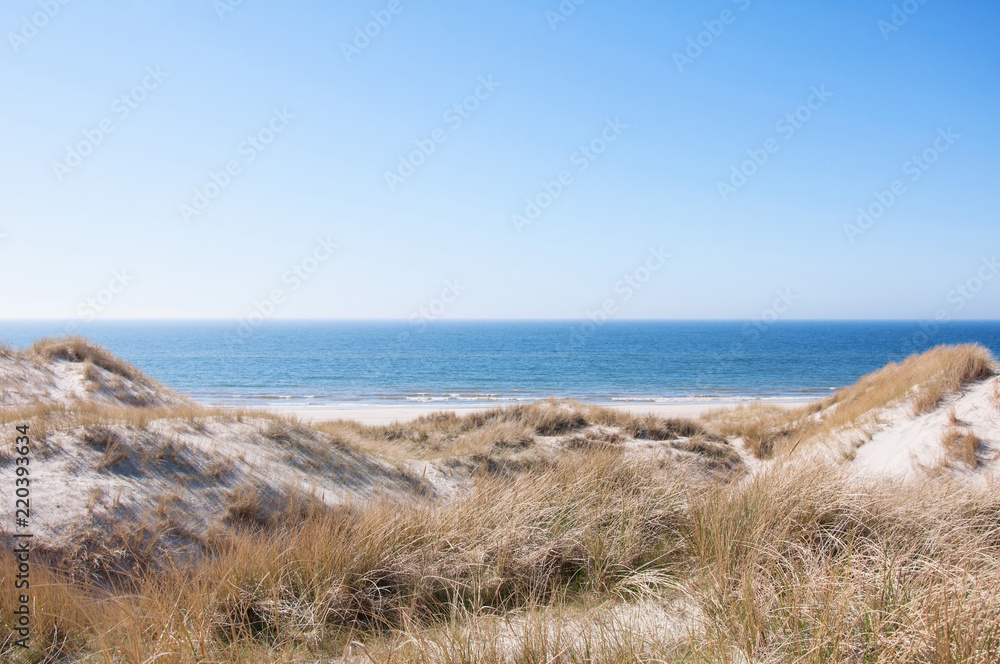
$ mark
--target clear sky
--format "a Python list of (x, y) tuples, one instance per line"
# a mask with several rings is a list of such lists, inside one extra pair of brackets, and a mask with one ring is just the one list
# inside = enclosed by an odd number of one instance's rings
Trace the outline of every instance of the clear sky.
[(0, 9), (0, 318), (242, 318), (256, 307), (280, 318), (579, 318), (604, 306), (618, 318), (753, 318), (775, 305), (785, 318), (997, 318), (1000, 307), (998, 196), (1000, 6), (996, 2), (855, 0), (565, 1), (366, 0), (349, 2), (226, 0), (6, 0)]

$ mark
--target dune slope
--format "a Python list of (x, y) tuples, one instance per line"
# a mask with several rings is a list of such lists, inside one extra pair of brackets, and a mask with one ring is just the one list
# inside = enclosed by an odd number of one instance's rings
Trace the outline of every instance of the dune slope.
[[(5, 352), (0, 365), (12, 377), (0, 413), (6, 428), (28, 423), (32, 438), (32, 529), (36, 536), (32, 618), (36, 637), (29, 652), (0, 640), (3, 661), (214, 662), (530, 662), (713, 661), (813, 663), (836, 661), (996, 662), (1000, 656), (1000, 505), (996, 485), (1000, 391), (993, 358), (979, 347), (944, 347), (876, 372), (824, 401), (793, 411), (757, 406), (715, 412), (699, 422), (639, 416), (577, 403), (547, 401), (462, 416), (443, 413), (381, 427), (341, 421), (309, 425), (269, 413), (205, 408), (193, 404), (83, 341), (46, 342), (25, 353)], [(6, 545), (0, 553), (0, 580), (12, 579), (19, 565)], [(0, 596), (0, 625), (14, 625), (13, 599)], [(12, 456), (0, 452), (0, 473), (11, 475)], [(5, 500), (0, 528), (13, 521)]]

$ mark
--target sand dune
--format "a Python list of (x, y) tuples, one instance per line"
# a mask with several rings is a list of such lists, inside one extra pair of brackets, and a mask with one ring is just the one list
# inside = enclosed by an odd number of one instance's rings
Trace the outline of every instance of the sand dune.
[(0, 408), (11, 409), (49, 405), (59, 407), (70, 407), (78, 403), (90, 403), (144, 407), (178, 406), (189, 401), (132, 366), (113, 356), (106, 350), (79, 338), (40, 340), (24, 353), (0, 349)]
[[(668, 561), (696, 555), (712, 560), (715, 534), (726, 557), (743, 545), (733, 532), (760, 518), (761, 533), (802, 510), (833, 510), (796, 546), (807, 547), (844, 513), (861, 520), (876, 512), (890, 521), (904, 518), (897, 491), (922, 496), (938, 530), (948, 526), (946, 501), (937, 495), (963, 495), (970, 521), (959, 521), (955, 528), (978, 528), (1000, 469), (1000, 385), (993, 358), (978, 346), (944, 347), (881, 370), (821, 401), (809, 404), (762, 404), (694, 411), (673, 407), (610, 408), (555, 401), (455, 412), (384, 411), (379, 423), (350, 422), (351, 412), (313, 413), (311, 422), (295, 414), (199, 407), (90, 343), (66, 339), (0, 355), (0, 414), (7, 426), (29, 424), (32, 440), (32, 531), (53, 572), (102, 584), (111, 579), (160, 579), (199, 570), (279, 564), (285, 555), (319, 557), (313, 575), (334, 574), (307, 594), (325, 596), (322, 623), (353, 631), (406, 612), (401, 598), (422, 596), (434, 612), (460, 587), (467, 604), (500, 601), (539, 608), (546, 621), (541, 629), (528, 614), (476, 613), (456, 627), (472, 642), (503, 643), (509, 655), (539, 636), (571, 639), (567, 647), (587, 647), (597, 621), (614, 622), (623, 636), (673, 649), (691, 634), (711, 632), (707, 616), (721, 608), (706, 591), (721, 571)], [(235, 599), (252, 607), (220, 616), (218, 606), (198, 609), (230, 630), (247, 630), (245, 610), (297, 633), (290, 643), (305, 643), (324, 630), (295, 604), (296, 580), (277, 597), (259, 598), (242, 585)], [(533, 592), (578, 567), (595, 580), (600, 604), (584, 615)], [(202, 571), (225, 594), (231, 577)], [(184, 606), (216, 596), (208, 592), (170, 601)], [(190, 620), (191, 614), (166, 612), (156, 624)], [(13, 502), (4, 500), (0, 525), (13, 524)], [(0, 471), (9, 476), (14, 457), (0, 453)], [(868, 575), (871, 566), (856, 556), (854, 575)], [(957, 570), (986, 553), (950, 561)], [(144, 659), (164, 652), (150, 641)], [(133, 611), (104, 629), (137, 619)], [(48, 613), (71, 610), (63, 598)], [(862, 535), (838, 529), (835, 540)], [(801, 525), (780, 525), (783, 538)], [(237, 563), (261, 551), (265, 560)], [(879, 506), (853, 504), (866, 495)], [(863, 596), (866, 581), (846, 595)], [(846, 613), (840, 629), (856, 629)], [(156, 592), (187, 593), (161, 584)], [(281, 565), (302, 566), (297, 557)]]
[[(997, 378), (983, 380), (947, 395), (929, 412), (914, 415), (912, 401), (920, 386), (911, 386), (901, 398), (853, 415), (847, 422), (787, 454), (757, 454), (733, 422), (764, 412), (785, 439), (810, 435), (808, 425), (797, 435), (784, 430), (803, 420), (813, 425), (846, 406), (836, 398), (814, 404), (755, 404), (733, 407), (627, 405), (612, 409), (554, 402), (506, 408), (439, 412), (385, 408), (374, 412), (324, 411), (272, 413), (199, 408), (96, 346), (79, 341), (42, 343), (26, 353), (8, 353), (0, 358), (5, 420), (35, 421), (35, 431), (42, 431), (35, 483), (37, 537), (52, 548), (67, 548), (74, 539), (126, 523), (131, 530), (172, 530), (171, 544), (190, 546), (200, 539), (184, 533), (214, 533), (241, 519), (238, 502), (260, 502), (257, 518), (262, 522), (306, 496), (329, 505), (359, 501), (376, 494), (403, 496), (451, 496), (467, 481), (477, 462), (470, 461), (486, 447), (531, 448), (532, 459), (556, 458), (581, 441), (612, 444), (651, 456), (686, 456), (709, 468), (720, 465), (761, 469), (774, 462), (833, 460), (860, 474), (900, 476), (947, 468), (968, 476), (992, 476), (1000, 469), (1000, 416)], [(951, 456), (942, 441), (955, 428), (976, 434), (975, 467)], [(518, 423), (518, 413), (529, 411), (534, 419), (552, 411), (574, 423), (558, 435), (546, 435)], [(688, 424), (696, 433), (636, 433), (636, 421), (673, 422), (679, 418), (703, 421)], [(401, 445), (392, 436), (424, 438), (426, 447)], [(514, 421), (514, 431), (494, 431), (497, 421)], [(700, 454), (685, 452), (694, 435)], [(323, 423), (329, 416), (348, 421)], [(439, 448), (427, 455), (427, 445)]]

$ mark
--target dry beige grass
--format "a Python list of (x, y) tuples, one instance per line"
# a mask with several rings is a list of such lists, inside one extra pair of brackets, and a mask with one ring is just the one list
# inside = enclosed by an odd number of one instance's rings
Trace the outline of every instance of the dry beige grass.
[(982, 441), (974, 432), (962, 430), (959, 426), (951, 426), (946, 430), (941, 442), (944, 449), (946, 460), (956, 462), (973, 469), (977, 468), (980, 463), (980, 454), (982, 446)]
[(522, 424), (510, 421), (486, 422), (479, 426), (450, 414), (443, 414), (439, 416), (426, 416), (409, 423), (384, 426), (365, 426), (350, 422), (338, 422), (320, 423), (317, 427), (359, 447), (394, 458), (431, 460), (447, 457), (487, 454), (498, 448), (526, 448), (534, 442), (534, 432)]
[(988, 350), (976, 343), (955, 346), (939, 346), (920, 355), (911, 356), (901, 363), (891, 363), (877, 372), (864, 376), (854, 385), (839, 391), (827, 401), (826, 406), (837, 405), (838, 409), (828, 421), (832, 427), (855, 421), (864, 414), (911, 397), (915, 414), (925, 413), (937, 407), (946, 396), (959, 392), (965, 385), (995, 375), (996, 362)]
[(706, 414), (705, 418), (709, 428), (721, 436), (727, 438), (740, 437), (750, 452), (758, 458), (765, 459), (771, 458), (778, 449), (788, 450), (798, 440), (802, 439), (807, 418), (817, 410), (817, 406), (811, 406), (801, 409), (787, 410), (781, 407), (762, 404), (752, 404), (738, 408), (714, 411)]
[[(239, 532), (216, 541), (213, 557), (198, 565), (142, 572), (113, 589), (86, 585), (36, 564), (35, 637), (31, 653), (4, 651), (11, 662), (94, 654), (106, 662), (252, 662), (328, 660), (350, 650), (363, 661), (394, 662), (751, 661), (817, 663), (835, 661), (995, 662), (1000, 649), (1000, 538), (1000, 504), (995, 495), (941, 479), (919, 485), (855, 485), (832, 469), (776, 468), (745, 483), (690, 484), (681, 472), (653, 470), (611, 450), (578, 452), (554, 468), (527, 472), (518, 478), (482, 477), (467, 495), (443, 504), (375, 501), (346, 508), (299, 510), (284, 522)], [(681, 629), (657, 632), (657, 625), (628, 624), (612, 617), (636, 602), (676, 608), (688, 616)], [(0, 623), (10, 624), (12, 605), (8, 594), (0, 602)], [(9, 553), (0, 556), (0, 575), (8, 579), (15, 569)], [(256, 502), (246, 494), (233, 500), (252, 511)]]
[(245, 526), (258, 527), (269, 526), (272, 522), (273, 508), (269, 505), (269, 501), (256, 485), (249, 483), (244, 483), (234, 489), (229, 495), (229, 503), (227, 509), (226, 520), (231, 523)]
[(657, 441), (677, 441), (690, 438), (702, 440), (689, 446), (710, 449), (717, 457), (733, 458), (726, 440), (710, 433), (700, 423), (683, 419), (665, 419), (650, 415), (636, 415), (611, 409), (565, 401), (549, 400), (460, 416), (453, 413), (431, 414), (410, 422), (379, 426), (368, 426), (342, 421), (321, 423), (315, 426), (354, 447), (394, 458), (431, 460), (460, 456), (490, 456), (496, 453), (523, 454), (535, 445), (537, 437), (570, 437), (569, 444), (578, 446), (590, 443), (620, 443), (630, 439)]
[(301, 425), (296, 420), (258, 409), (207, 407), (185, 402), (181, 405), (150, 408), (92, 402), (79, 402), (67, 404), (44, 404), (15, 409), (0, 409), (0, 425), (29, 422), (36, 438), (46, 429), (63, 429), (81, 426), (98, 426), (112, 423), (139, 429), (147, 427), (149, 423), (158, 420), (183, 420), (195, 428), (209, 418), (221, 418), (237, 421), (248, 419), (280, 420), (292, 426)]
[(0, 353), (0, 408), (29, 408), (35, 403), (57, 404), (75, 400), (115, 403), (135, 407), (151, 407), (180, 404), (186, 400), (143, 373), (139, 369), (115, 356), (106, 349), (79, 337), (43, 338), (26, 350)]
[(919, 414), (926, 413), (938, 407), (944, 398), (962, 390), (967, 384), (983, 380), (996, 374), (997, 363), (988, 350), (981, 346), (968, 344), (960, 346), (946, 346), (937, 348), (924, 355), (924, 361), (932, 370), (936, 369), (935, 377), (922, 383), (914, 405), (914, 413)]
[(122, 360), (103, 347), (77, 335), (59, 338), (44, 338), (34, 343), (26, 353), (47, 361), (60, 359), (76, 363), (88, 362), (112, 373), (133, 380), (151, 381), (142, 372), (132, 365)]
[(800, 408), (789, 410), (755, 404), (746, 407), (709, 413), (705, 419), (708, 428), (724, 436), (740, 436), (757, 457), (765, 459), (790, 453), (845, 427), (858, 425), (882, 409), (908, 401), (914, 414), (924, 414), (938, 407), (944, 399), (959, 392), (967, 385), (996, 375), (997, 363), (988, 350), (976, 343), (954, 346), (940, 346), (919, 355), (911, 356), (901, 363), (891, 363), (877, 372), (864, 376), (854, 385), (840, 390), (825, 400)]
[(50, 337), (36, 341), (28, 350), (26, 354), (34, 356), (46, 361), (59, 360), (65, 360), (69, 362), (88, 362), (112, 373), (133, 380), (151, 380), (131, 364), (120, 359), (105, 348), (81, 337), (69, 336), (71, 337)]
[(102, 451), (102, 456), (97, 466), (101, 470), (109, 470), (129, 459), (126, 444), (112, 429), (102, 426), (94, 426), (85, 428), (83, 438), (86, 443)]
[[(477, 466), (465, 490), (446, 499), (379, 495), (333, 508), (299, 492), (269, 493), (251, 478), (235, 483), (226, 500), (226, 527), (207, 533), (185, 533), (181, 494), (165, 490), (149, 513), (87, 533), (72, 551), (37, 551), (33, 571), (33, 648), (25, 653), (0, 640), (0, 661), (83, 661), (178, 664), (316, 661), (462, 663), (756, 662), (817, 664), (834, 661), (993, 664), (1000, 654), (1000, 505), (995, 486), (975, 487), (944, 473), (909, 484), (885, 480), (865, 483), (832, 467), (773, 462), (752, 475), (697, 473), (682, 459), (636, 455), (629, 451), (660, 441), (710, 467), (727, 468), (741, 459), (725, 437), (740, 435), (756, 456), (778, 456), (892, 403), (923, 403), (925, 389), (940, 400), (992, 370), (992, 359), (976, 346), (936, 350), (869, 376), (818, 406), (789, 412), (757, 406), (711, 415), (706, 423), (638, 416), (571, 403), (545, 402), (462, 417), (438, 415), (384, 428), (341, 422), (323, 425), (329, 444), (404, 460), (470, 461)], [(87, 444), (121, 465), (183, 464), (186, 451), (169, 438), (146, 450), (124, 435), (163, 418), (196, 432), (215, 426), (218, 419), (247, 420), (296, 466), (322, 459), (322, 449), (300, 449), (304, 424), (261, 413), (195, 407), (139, 408), (83, 403), (65, 407), (39, 406), (1, 414), (5, 424), (30, 418), (33, 432), (81, 429)], [(956, 414), (952, 459), (967, 463), (970, 443)], [(184, 476), (194, 483), (228, 475), (232, 467), (221, 461)], [(0, 553), (0, 579), (6, 588), (17, 564), (6, 546)], [(13, 595), (0, 595), (2, 634), (13, 624)], [(165, 543), (185, 537), (200, 543), (171, 556)], [(106, 498), (95, 490), (94, 506)]]
[[(321, 511), (261, 529), (233, 535), (218, 544), (213, 559), (183, 572), (167, 566), (136, 579), (133, 587), (120, 589), (138, 595), (124, 607), (109, 607), (110, 616), (99, 613), (73, 625), (73, 643), (123, 656), (122, 645), (133, 636), (145, 645), (132, 644), (135, 662), (164, 652), (163, 648), (179, 649), (166, 661), (188, 661), (207, 656), (210, 661), (232, 661), (260, 642), (269, 648), (293, 648), (304, 642), (346, 638), (352, 632), (377, 636), (385, 629), (443, 619), (453, 609), (502, 611), (536, 603), (548, 603), (567, 593), (628, 593), (635, 576), (648, 568), (668, 565), (675, 554), (675, 517), (681, 495), (647, 470), (620, 463), (619, 455), (582, 455), (556, 469), (512, 479), (484, 476), (475, 491), (449, 504), (375, 502), (353, 508)], [(261, 497), (247, 486), (232, 497), (233, 519), (260, 527)], [(39, 608), (63, 618), (61, 604), (68, 602), (87, 603), (100, 589), (76, 586), (67, 579), (59, 582), (64, 595)], [(36, 641), (47, 656), (55, 655), (64, 641), (43, 629)], [(193, 632), (191, 643), (176, 642), (177, 630)], [(8, 622), (10, 607), (5, 596), (0, 618)]]

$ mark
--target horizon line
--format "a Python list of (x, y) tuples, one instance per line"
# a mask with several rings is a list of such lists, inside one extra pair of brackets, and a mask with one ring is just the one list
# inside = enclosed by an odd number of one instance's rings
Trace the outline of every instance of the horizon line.
[[(747, 323), (761, 322), (767, 325), (786, 323), (835, 322), (903, 322), (922, 323), (926, 322), (945, 323), (1000, 323), (1000, 317), (991, 319), (987, 318), (966, 319), (958, 318), (939, 320), (932, 318), (787, 318), (768, 320), (757, 318), (613, 318), (600, 321), (601, 325), (620, 323), (742, 322)], [(455, 323), (556, 323), (596, 322), (586, 316), (577, 318), (452, 318), (436, 320), (401, 318), (271, 318), (254, 327), (261, 327), (265, 324), (298, 323), (314, 322), (319, 323), (403, 323), (425, 325), (433, 325)], [(245, 318), (215, 317), (177, 317), (103, 318), (96, 320), (73, 318), (0, 318), (0, 323), (76, 323), (81, 326), (106, 323), (178, 322), (231, 323), (238, 324), (245, 322)]]

